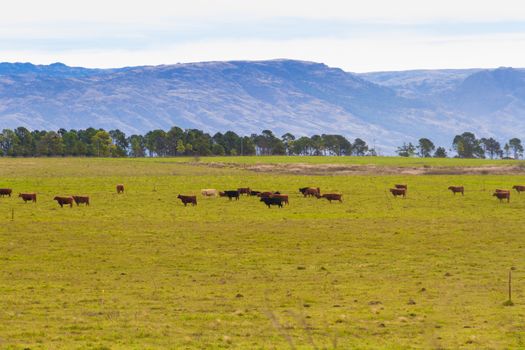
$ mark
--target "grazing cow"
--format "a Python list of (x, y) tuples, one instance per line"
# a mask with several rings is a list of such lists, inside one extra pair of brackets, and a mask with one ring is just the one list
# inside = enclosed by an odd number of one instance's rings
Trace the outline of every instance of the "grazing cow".
[(329, 194), (325, 194), (321, 195), (317, 194), (316, 196), (318, 199), (321, 198), (325, 198), (331, 203), (334, 199), (334, 201), (336, 200), (342, 203), (342, 194), (337, 194), (331, 193)]
[(311, 188), (304, 188), (300, 189), (300, 191), (303, 195), (305, 197), (314, 197), (319, 194), (320, 194), (320, 189), (318, 188), (313, 188), (309, 187)]
[(407, 190), (407, 185), (405, 184), (396, 184), (393, 186), (397, 189), (403, 189)]
[(250, 195), (251, 191), (251, 189), (249, 188), (238, 188), (239, 193), (240, 195), (247, 194), (245, 195)]
[(299, 192), (301, 192), (305, 197), (310, 196), (315, 196), (315, 192), (318, 192), (316, 193), (320, 194), (320, 189), (318, 186), (317, 188), (311, 187), (302, 187), (304, 188), (299, 188)]
[(72, 196), (72, 197), (74, 201), (77, 205), (78, 206), (81, 204), (86, 204), (86, 206), (88, 206), (90, 205), (90, 201), (89, 196), (74, 196), (76, 195)]
[(448, 189), (451, 190), (454, 195), (457, 193), (462, 193), (460, 194), (464, 195), (464, 187), (462, 186), (449, 186)]
[(215, 189), (202, 189), (201, 192), (202, 195), (206, 197), (214, 197), (218, 195), (218, 191)]
[(65, 205), (69, 205), (71, 209), (73, 206), (74, 199), (71, 197), (63, 197), (57, 196), (53, 199), (56, 200), (58, 204), (62, 207)]
[(124, 185), (122, 184), (118, 184), (116, 187), (117, 193), (119, 194), (124, 192)]
[(251, 190), (250, 192), (250, 196), (258, 196), (261, 192), (262, 191), (257, 191)]
[(284, 203), (288, 205), (289, 205), (289, 199), (288, 195), (286, 195), (278, 193), (275, 193), (271, 195), (270, 198), (280, 198), (282, 201)]
[(12, 191), (12, 189), (11, 189), (4, 188), (0, 189), (0, 197), (2, 197), (6, 196), (11, 197)]
[(186, 207), (188, 203), (191, 203), (193, 207), (194, 206), (197, 205), (197, 200), (196, 196), (189, 196), (181, 195), (179, 194), (177, 198), (179, 198)]
[(403, 188), (394, 188), (390, 189), (390, 191), (393, 195), (394, 197), (401, 196), (406, 197), (406, 192), (407, 190)]
[(37, 201), (37, 197), (36, 193), (19, 193), (19, 198), (22, 198), (26, 204), (29, 201), (35, 202)]
[(518, 193), (519, 194), (521, 193), (519, 192), (525, 191), (525, 186), (517, 185), (516, 185), (511, 188), (515, 189)]
[(283, 207), (283, 203), (282, 205), (283, 200), (281, 198), (273, 197), (268, 197), (264, 198), (261, 198), (260, 201), (265, 203), (270, 209), (271, 205), (276, 205), (280, 207), (281, 208)]
[(222, 197), (228, 197), (231, 202), (232, 198), (236, 198), (236, 200), (239, 200), (240, 194), (238, 190), (227, 190), (229, 191), (219, 192), (219, 195)]
[(510, 202), (510, 191), (506, 191), (498, 190), (497, 191), (493, 193), (493, 197), (494, 196), (498, 198), (501, 203), (503, 199), (507, 199), (507, 202)]

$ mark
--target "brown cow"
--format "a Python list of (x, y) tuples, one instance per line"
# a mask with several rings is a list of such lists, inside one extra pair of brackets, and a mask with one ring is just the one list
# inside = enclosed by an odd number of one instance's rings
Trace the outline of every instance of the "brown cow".
[(500, 200), (501, 203), (503, 199), (507, 199), (507, 202), (510, 202), (510, 191), (498, 190), (492, 194), (496, 197)]
[(11, 189), (4, 188), (0, 189), (0, 197), (2, 197), (6, 196), (11, 197), (12, 191), (12, 189)]
[(239, 194), (241, 195), (246, 194), (246, 195), (250, 196), (251, 190), (250, 188), (238, 188)]
[(448, 189), (451, 190), (454, 195), (457, 193), (462, 193), (460, 194), (464, 195), (464, 187), (462, 186), (449, 186)]
[(118, 184), (116, 187), (117, 193), (119, 194), (124, 192), (124, 185), (122, 184)]
[(515, 189), (518, 193), (519, 194), (521, 193), (519, 192), (525, 191), (525, 186), (517, 185), (516, 185), (511, 188)]
[(187, 206), (188, 203), (191, 203), (193, 207), (194, 206), (197, 205), (197, 197), (195, 196), (189, 196), (181, 195), (179, 194), (177, 198), (181, 200), (181, 202), (185, 205), (183, 206)]
[(320, 189), (318, 188), (307, 188), (302, 191), (304, 197), (314, 197), (318, 195), (320, 195)]
[(78, 206), (81, 204), (86, 204), (86, 206), (88, 206), (90, 205), (90, 201), (89, 196), (74, 196), (76, 195), (72, 196), (73, 199), (77, 205)]
[(57, 196), (53, 199), (56, 200), (58, 204), (62, 207), (65, 205), (69, 205), (71, 209), (73, 206), (74, 199), (71, 197), (63, 197)]
[(289, 205), (289, 199), (288, 195), (280, 194), (273, 194), (268, 198), (280, 198), (282, 201), (284, 203), (288, 205)]
[(396, 184), (393, 186), (397, 189), (403, 189), (407, 190), (407, 185), (405, 184)]
[(29, 201), (35, 202), (37, 201), (37, 197), (36, 193), (19, 193), (19, 195), (18, 197), (23, 199), (26, 204)]
[(406, 197), (406, 192), (407, 190), (403, 188), (394, 188), (390, 189), (390, 191), (393, 195), (394, 197), (401, 196)]
[(330, 194), (325, 194), (321, 195), (317, 194), (316, 196), (318, 199), (321, 198), (326, 198), (330, 203), (334, 200), (338, 201), (342, 203), (342, 194), (328, 193)]

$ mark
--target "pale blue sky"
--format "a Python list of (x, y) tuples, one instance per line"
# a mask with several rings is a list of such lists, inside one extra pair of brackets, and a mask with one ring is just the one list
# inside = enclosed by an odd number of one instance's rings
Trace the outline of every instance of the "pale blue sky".
[(63, 1), (58, 0), (36, 1), (20, 0), (13, 4), (4, 4), (0, 16), (0, 61), (18, 61), (45, 64), (59, 61), (71, 65), (91, 67), (114, 67), (200, 61), (287, 58), (321, 62), (355, 72), (408, 69), (525, 66), (525, 6), (522, 1), (502, 0), (491, 4), (468, 0), (417, 1), (411, 0), (388, 1), (384, 0), (351, 1), (333, 0), (316, 1), (276, 0), (257, 1), (241, 0), (208, 1), (204, 0), (182, 1), (150, 0), (143, 3), (119, 0)]

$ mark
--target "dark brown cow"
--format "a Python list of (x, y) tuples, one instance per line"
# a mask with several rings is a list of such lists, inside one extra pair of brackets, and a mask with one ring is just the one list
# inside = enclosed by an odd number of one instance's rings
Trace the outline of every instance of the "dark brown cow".
[(225, 191), (219, 192), (219, 196), (222, 197), (228, 197), (230, 201), (234, 198), (237, 200), (239, 200), (240, 194), (238, 190), (229, 190)]
[(326, 198), (330, 203), (333, 201), (338, 201), (342, 203), (342, 194), (328, 193), (330, 194), (317, 195), (315, 196), (319, 199), (320, 198)]
[(464, 195), (464, 187), (462, 186), (449, 186), (448, 189), (451, 190), (454, 195), (457, 193), (462, 193), (460, 194)]
[(511, 188), (515, 189), (518, 193), (519, 194), (521, 193), (519, 192), (525, 191), (525, 186), (517, 185), (516, 185)]
[(69, 205), (71, 209), (73, 206), (74, 199), (71, 197), (63, 197), (57, 196), (53, 199), (56, 200), (58, 204), (62, 207), (65, 205)]
[(124, 185), (122, 184), (118, 184), (116, 187), (117, 192), (118, 194), (123, 193), (124, 193)]
[(304, 197), (314, 197), (318, 195), (320, 195), (320, 189), (318, 188), (307, 188), (302, 191)]
[(90, 201), (89, 196), (77, 196), (76, 195), (72, 196), (73, 199), (78, 206), (81, 204), (86, 204), (86, 206), (88, 206), (90, 205)]
[(289, 199), (288, 195), (282, 194), (273, 194), (268, 198), (280, 198), (282, 201), (284, 203), (288, 205), (289, 205)]
[(397, 189), (403, 189), (407, 190), (407, 185), (405, 184), (396, 184), (393, 186)]
[(510, 202), (510, 191), (498, 190), (492, 194), (500, 200), (501, 203), (503, 199), (507, 199), (507, 202)]
[(189, 196), (181, 195), (179, 194), (177, 198), (179, 198), (184, 205), (185, 206), (187, 206), (188, 203), (191, 203), (193, 207), (194, 206), (197, 205), (197, 197), (195, 196)]
[(249, 188), (238, 188), (239, 194), (241, 195), (245, 194), (249, 196), (251, 192), (251, 189)]
[(249, 195), (252, 196), (258, 196), (261, 192), (262, 191), (257, 191), (251, 190)]
[(12, 189), (11, 189), (4, 188), (0, 189), (0, 197), (2, 197), (6, 196), (11, 197), (12, 191)]
[(401, 196), (406, 197), (406, 192), (407, 190), (403, 188), (394, 188), (390, 189), (390, 191), (393, 195), (394, 197)]
[(29, 201), (35, 202), (37, 201), (37, 197), (36, 193), (19, 193), (19, 198), (22, 198), (23, 201), (27, 203)]
[(314, 192), (310, 190), (317, 190), (317, 193), (321, 194), (320, 193), (320, 189), (318, 186), (317, 188), (311, 187), (302, 187), (304, 188), (299, 188), (299, 192), (301, 192), (306, 198), (305, 192), (311, 192), (307, 195), (310, 196), (315, 196), (315, 194), (310, 194)]

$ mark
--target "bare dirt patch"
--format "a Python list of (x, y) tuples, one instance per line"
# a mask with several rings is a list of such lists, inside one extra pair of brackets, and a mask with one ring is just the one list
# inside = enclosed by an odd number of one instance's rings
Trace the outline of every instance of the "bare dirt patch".
[(242, 169), (255, 172), (264, 173), (275, 173), (301, 175), (370, 175), (492, 175), (525, 174), (525, 168), (521, 166), (508, 165), (498, 166), (460, 167), (407, 167), (364, 165), (319, 164), (295, 163), (270, 164), (272, 163), (256, 164), (222, 163), (218, 162), (205, 163), (198, 162), (194, 162), (190, 165), (196, 165), (214, 168), (225, 168)]

